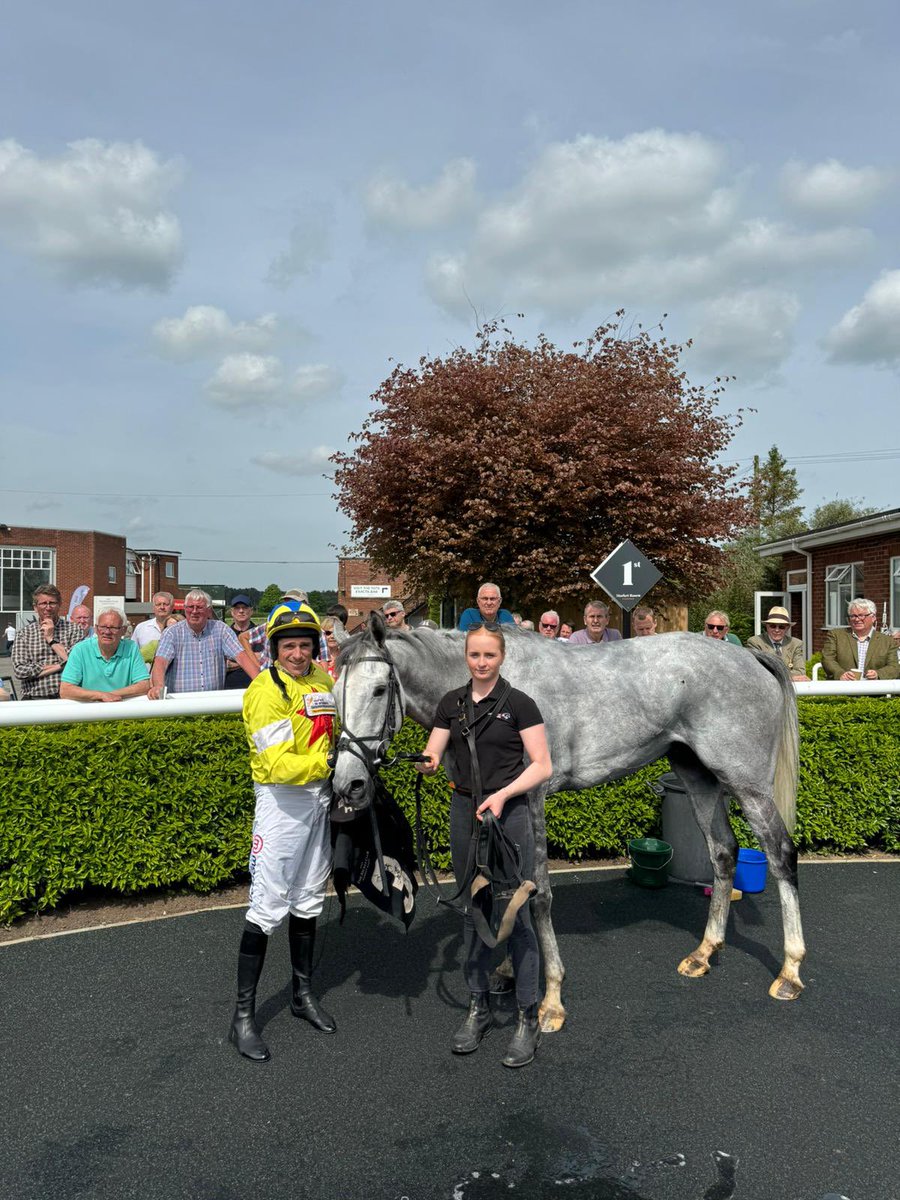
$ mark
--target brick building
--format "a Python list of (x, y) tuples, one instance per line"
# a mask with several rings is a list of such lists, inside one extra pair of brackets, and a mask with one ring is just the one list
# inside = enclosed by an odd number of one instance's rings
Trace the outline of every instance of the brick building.
[(337, 601), (348, 609), (348, 626), (351, 630), (366, 621), (371, 612), (381, 607), (387, 599), (398, 599), (403, 602), (408, 616), (414, 613), (419, 616), (427, 616), (427, 601), (422, 597), (411, 593), (403, 576), (395, 577), (374, 568), (367, 558), (338, 558)]
[(122, 598), (128, 617), (149, 614), (153, 590), (168, 590), (178, 595), (178, 551), (130, 550), (123, 536), (101, 532), (0, 526), (0, 621), (20, 624), (32, 616), (32, 592), (40, 583), (53, 583), (61, 590), (65, 610), (73, 591), (82, 584), (91, 588), (86, 602), (92, 607), (96, 597)]
[(865, 597), (877, 605), (877, 626), (900, 627), (900, 508), (760, 546), (758, 552), (763, 557), (779, 556), (783, 594), (763, 597), (766, 603), (785, 603), (795, 623), (793, 633), (803, 640), (807, 656), (821, 650), (827, 630), (847, 625), (847, 604), (852, 598)]

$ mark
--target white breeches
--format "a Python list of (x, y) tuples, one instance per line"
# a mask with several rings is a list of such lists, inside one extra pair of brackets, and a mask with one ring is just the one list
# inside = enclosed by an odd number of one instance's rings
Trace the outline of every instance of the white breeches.
[(289, 912), (300, 917), (314, 917), (321, 913), (332, 863), (329, 815), (330, 792), (320, 783), (304, 786), (262, 784), (254, 783), (256, 801), (250, 862), (251, 884), (247, 919), (269, 935), (279, 926)]

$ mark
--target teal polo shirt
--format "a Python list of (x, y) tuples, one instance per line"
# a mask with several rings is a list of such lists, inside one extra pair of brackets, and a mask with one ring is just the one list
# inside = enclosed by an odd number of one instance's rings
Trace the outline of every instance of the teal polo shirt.
[(129, 638), (122, 638), (115, 654), (109, 659), (105, 658), (99, 648), (97, 637), (93, 636), (78, 643), (71, 650), (61, 675), (61, 680), (89, 690), (110, 692), (118, 690), (149, 678), (149, 670), (141, 655), (139, 647)]

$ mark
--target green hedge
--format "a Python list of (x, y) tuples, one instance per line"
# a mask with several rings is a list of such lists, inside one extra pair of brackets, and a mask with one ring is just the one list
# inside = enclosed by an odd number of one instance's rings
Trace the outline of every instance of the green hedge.
[[(5, 782), (0, 820), (0, 921), (8, 921), (27, 911), (52, 907), (66, 894), (91, 885), (126, 894), (159, 886), (185, 886), (202, 893), (243, 875), (247, 863), (253, 799), (242, 724), (238, 716), (5, 729), (0, 737), (0, 771)], [(874, 848), (900, 852), (900, 702), (879, 699), (801, 700), (801, 767), (796, 838), (799, 848), (838, 852)], [(547, 800), (547, 829), (551, 856), (621, 855), (631, 838), (659, 832), (659, 801), (649, 785), (668, 768), (663, 759), (625, 779), (588, 791), (559, 793)], [(448, 804), (443, 777), (423, 780), (424, 820), (434, 846), (436, 866), (448, 866)], [(415, 772), (403, 764), (384, 773), (387, 783), (411, 818)], [(394, 743), (395, 751), (420, 749), (426, 733), (408, 720)], [(731, 819), (741, 845), (755, 844), (736, 808)]]

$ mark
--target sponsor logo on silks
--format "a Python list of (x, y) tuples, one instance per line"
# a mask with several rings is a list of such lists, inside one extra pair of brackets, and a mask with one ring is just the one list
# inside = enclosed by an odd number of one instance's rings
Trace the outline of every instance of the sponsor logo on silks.
[(264, 843), (263, 837), (258, 833), (253, 835), (251, 850), (251, 856), (257, 856), (261, 853)]
[(496, 714), (498, 720), (511, 721), (512, 719), (512, 713), (509, 711), (503, 711)]
[(303, 703), (304, 713), (312, 722), (309, 742), (310, 748), (323, 736), (331, 743), (333, 739), (333, 730), (336, 707), (334, 695), (330, 692), (304, 694)]

